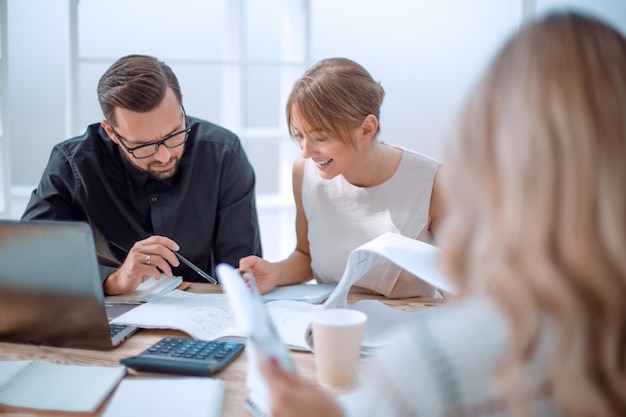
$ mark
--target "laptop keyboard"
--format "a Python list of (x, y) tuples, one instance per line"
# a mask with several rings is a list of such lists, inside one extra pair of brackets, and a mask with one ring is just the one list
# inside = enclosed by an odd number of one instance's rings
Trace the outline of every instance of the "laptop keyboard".
[(126, 328), (128, 327), (126, 325), (114, 324), (109, 323), (110, 333), (112, 338), (114, 337)]
[(221, 371), (238, 357), (245, 347), (243, 343), (223, 341), (211, 341), (174, 337), (165, 337), (137, 356), (120, 360), (120, 363), (141, 371), (170, 373), (188, 375), (209, 375)]

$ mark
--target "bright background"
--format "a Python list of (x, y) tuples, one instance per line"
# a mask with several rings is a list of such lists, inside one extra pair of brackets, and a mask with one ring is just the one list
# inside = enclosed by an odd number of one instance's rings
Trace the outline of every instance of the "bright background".
[(571, 8), (594, 14), (612, 23), (626, 34), (626, 0), (613, 0), (269, 0), (0, 0), (0, 217), (19, 218), (32, 190), (36, 186), (54, 143), (83, 132), (87, 124), (100, 121), (102, 117), (96, 98), (96, 80), (116, 58), (129, 53), (154, 54), (171, 65), (180, 79), (187, 113), (221, 124), (239, 135), (256, 172), (259, 212), (265, 258), (279, 260), (293, 250), (295, 239), (290, 166), (300, 150), (288, 137), (284, 119), (284, 103), (294, 80), (319, 59), (342, 55), (362, 63), (387, 90), (381, 116), (381, 139), (440, 159), (446, 138), (464, 98), (503, 42), (518, 30), (521, 24), (556, 9)]

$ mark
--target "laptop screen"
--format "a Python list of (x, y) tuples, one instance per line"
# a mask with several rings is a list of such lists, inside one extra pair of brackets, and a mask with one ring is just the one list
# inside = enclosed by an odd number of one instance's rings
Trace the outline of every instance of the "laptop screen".
[(112, 347), (92, 232), (86, 223), (35, 221), (22, 222), (0, 219), (0, 341), (41, 344), (68, 347), (107, 349)]

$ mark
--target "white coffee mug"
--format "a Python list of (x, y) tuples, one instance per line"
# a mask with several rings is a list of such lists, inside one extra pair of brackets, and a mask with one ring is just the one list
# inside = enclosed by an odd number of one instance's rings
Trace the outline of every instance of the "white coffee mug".
[(315, 356), (318, 382), (324, 386), (336, 388), (348, 388), (354, 385), (359, 370), (362, 339), (367, 316), (364, 312), (348, 309), (324, 309), (313, 314), (312, 321), (313, 350)]

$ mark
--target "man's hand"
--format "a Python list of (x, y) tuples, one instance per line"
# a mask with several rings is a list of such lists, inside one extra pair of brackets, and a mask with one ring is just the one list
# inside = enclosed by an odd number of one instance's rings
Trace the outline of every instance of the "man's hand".
[(130, 250), (123, 264), (106, 278), (103, 285), (105, 294), (110, 295), (124, 294), (134, 290), (143, 282), (151, 277), (160, 278), (161, 272), (168, 276), (172, 275), (171, 265), (178, 266), (179, 262), (174, 252), (179, 250), (179, 245), (174, 241), (168, 238), (161, 236), (151, 236), (149, 238), (136, 242)]

